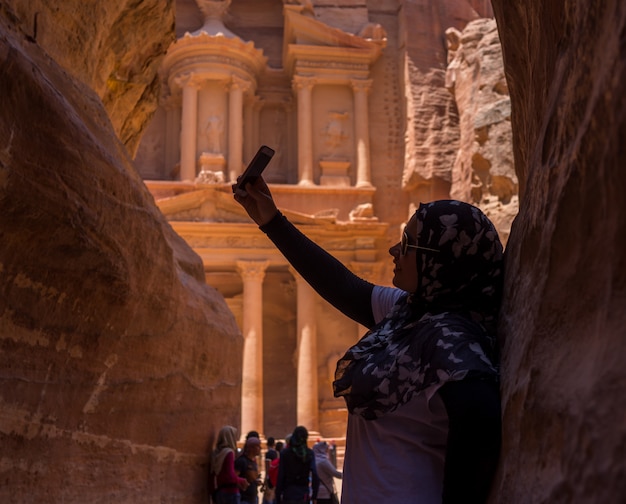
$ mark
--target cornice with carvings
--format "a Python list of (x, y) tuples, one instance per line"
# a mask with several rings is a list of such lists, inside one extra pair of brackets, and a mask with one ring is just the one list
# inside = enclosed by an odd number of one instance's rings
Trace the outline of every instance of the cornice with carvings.
[(322, 68), (327, 67), (331, 68), (344, 69), (347, 71), (352, 71), (369, 72), (369, 68), (378, 58), (380, 52), (364, 49), (337, 47), (311, 46), (306, 45), (290, 44), (287, 49), (285, 56), (286, 60), (284, 63), (288, 72), (295, 73), (295, 69), (301, 67)]
[(252, 89), (256, 89), (257, 81), (256, 73), (253, 68), (245, 63), (230, 57), (215, 55), (210, 55), (210, 57), (205, 57), (191, 58), (183, 62), (182, 61), (173, 66), (168, 74), (163, 76), (166, 83), (173, 90), (180, 87), (177, 82), (177, 79), (185, 78), (189, 75), (195, 76), (195, 79), (201, 86), (203, 82), (214, 81), (230, 82), (234, 77), (244, 81), (248, 82)]
[(319, 84), (350, 85), (352, 80), (366, 80), (369, 76), (369, 69), (365, 68), (355, 68), (349, 69), (342, 65), (337, 65), (329, 64), (328, 66), (312, 64), (310, 65), (298, 65), (294, 70), (294, 76), (299, 76), (317, 79)]
[(306, 69), (315, 70), (321, 70), (325, 73), (336, 73), (340, 71), (345, 74), (346, 78), (349, 78), (351, 74), (369, 74), (369, 65), (351, 62), (326, 61), (306, 60), (303, 59), (298, 61), (296, 65), (296, 71), (302, 71)]
[(164, 59), (164, 65), (167, 67), (176, 61), (199, 52), (204, 53), (218, 51), (222, 52), (229, 51), (244, 58), (253, 59), (263, 66), (267, 63), (267, 58), (261, 49), (257, 49), (252, 41), (244, 41), (237, 37), (226, 37), (222, 35), (210, 35), (205, 32), (195, 35), (187, 33), (181, 38), (175, 41), (170, 47)]
[(210, 37), (205, 44), (195, 43), (189, 46), (179, 44), (180, 40), (173, 44), (165, 57), (160, 73), (164, 81), (171, 85), (173, 79), (179, 75), (189, 72), (193, 72), (216, 80), (227, 79), (234, 73), (243, 78), (249, 78), (256, 86), (256, 79), (265, 70), (267, 59), (260, 51), (253, 48), (253, 52), (249, 51), (250, 46), (246, 44), (227, 43), (223, 40)]
[[(214, 249), (216, 253), (230, 255), (235, 251), (240, 250), (253, 250), (258, 251), (271, 249), (271, 245), (264, 236), (197, 236), (199, 235), (189, 236), (184, 233), (179, 233), (189, 245), (195, 248), (209, 248)], [(178, 225), (173, 228), (178, 230)]]

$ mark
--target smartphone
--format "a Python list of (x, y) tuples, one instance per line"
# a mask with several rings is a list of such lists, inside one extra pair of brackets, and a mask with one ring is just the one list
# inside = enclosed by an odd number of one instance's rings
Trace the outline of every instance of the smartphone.
[(236, 187), (239, 189), (245, 190), (246, 183), (253, 183), (261, 174), (268, 164), (275, 152), (274, 150), (267, 146), (262, 145), (257, 152), (245, 170), (241, 177), (240, 181)]

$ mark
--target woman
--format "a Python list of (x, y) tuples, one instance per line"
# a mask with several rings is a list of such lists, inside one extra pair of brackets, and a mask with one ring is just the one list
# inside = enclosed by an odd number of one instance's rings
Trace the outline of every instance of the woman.
[(216, 447), (211, 455), (210, 466), (210, 478), (215, 480), (210, 486), (215, 486), (212, 492), (212, 499), (215, 504), (240, 504), (240, 489), (245, 490), (249, 485), (248, 481), (244, 478), (237, 476), (234, 467), (236, 448), (237, 431), (235, 427), (229, 426), (224, 426), (219, 431), (216, 443)]
[(303, 278), (325, 299), (345, 314), (369, 329), (366, 335), (339, 360), (333, 385), (335, 397), (344, 397), (349, 411), (341, 502), (345, 504), (368, 502), (410, 502), (423, 504), (478, 503), (486, 501), (498, 458), (500, 445), (500, 409), (498, 375), (495, 347), (495, 328), (501, 298), (502, 270), (502, 247), (493, 225), (479, 209), (462, 202), (445, 200), (421, 205), (406, 225), (401, 241), (388, 249), (395, 265), (393, 281), (396, 288), (376, 286), (354, 275), (339, 262), (303, 235), (279, 212), (263, 179), (259, 178), (243, 190), (236, 190), (234, 196)]
[[(299, 504), (311, 501), (316, 504), (319, 481), (316, 470), (315, 459), (312, 450), (307, 447), (308, 431), (304, 426), (297, 426), (290, 437), (289, 445), (280, 453), (278, 475), (276, 487), (276, 504)], [(309, 481), (311, 481), (311, 494), (310, 494)]]
[(313, 446), (313, 452), (315, 457), (316, 467), (320, 483), (317, 502), (319, 504), (333, 504), (332, 496), (335, 492), (334, 487), (334, 482), (333, 478), (342, 478), (342, 473), (335, 468), (328, 458), (329, 446), (325, 441), (320, 441)]

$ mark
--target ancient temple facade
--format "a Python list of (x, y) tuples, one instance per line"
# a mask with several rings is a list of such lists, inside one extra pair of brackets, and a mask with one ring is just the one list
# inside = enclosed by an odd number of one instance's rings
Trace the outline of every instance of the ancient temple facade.
[(319, 2), (182, 0), (177, 1), (177, 40), (170, 46), (161, 69), (162, 97), (138, 150), (135, 163), (160, 208), (175, 229), (203, 259), (207, 283), (223, 294), (244, 336), (241, 385), (241, 435), (254, 429), (266, 436), (282, 437), (299, 424), (324, 437), (342, 438), (347, 414), (343, 400), (333, 398), (332, 383), (336, 361), (366, 330), (342, 315), (313, 292), (233, 200), (230, 186), (263, 143), (277, 151), (264, 174), (280, 210), (306, 234), (362, 277), (379, 284), (390, 283), (392, 264), (388, 251), (419, 201), (450, 197), (452, 176), (438, 173), (407, 178), (407, 148), (405, 68), (401, 63), (408, 52), (395, 17), (390, 26), (395, 2), (387, 4), (388, 13), (372, 15), (364, 2), (339, 2), (349, 9), (318, 6)]

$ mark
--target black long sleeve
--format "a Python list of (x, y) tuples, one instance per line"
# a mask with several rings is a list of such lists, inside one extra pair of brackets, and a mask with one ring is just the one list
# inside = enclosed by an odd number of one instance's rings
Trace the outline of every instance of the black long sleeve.
[(339, 261), (304, 235), (279, 212), (270, 222), (260, 227), (295, 269), (312, 287), (323, 298), (347, 316), (368, 328), (374, 325), (374, 319), (371, 306), (371, 296), (374, 285), (355, 275)]
[(484, 504), (487, 500), (498, 461), (501, 443), (501, 412), (498, 382), (473, 379), (467, 379), (461, 381), (449, 382), (442, 386), (439, 393), (443, 400), (449, 417), (449, 428), (445, 461), (443, 499), (443, 504)]

